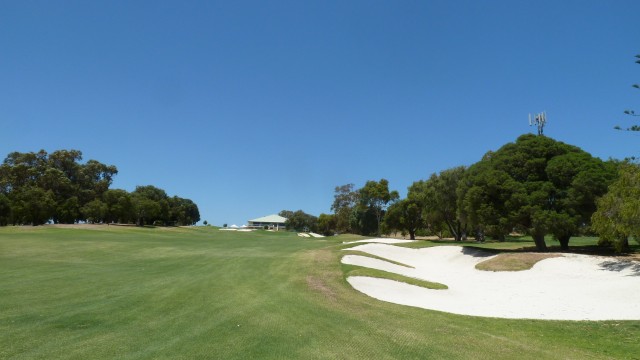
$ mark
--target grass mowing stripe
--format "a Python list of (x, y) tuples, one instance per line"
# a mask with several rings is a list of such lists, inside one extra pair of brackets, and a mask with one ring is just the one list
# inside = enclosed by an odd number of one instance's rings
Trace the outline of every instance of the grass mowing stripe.
[(362, 276), (369, 277), (392, 280), (426, 288), (437, 290), (447, 289), (449, 287), (443, 284), (414, 278), (376, 269), (362, 267), (350, 265), (342, 265), (345, 272), (345, 278), (352, 276)]

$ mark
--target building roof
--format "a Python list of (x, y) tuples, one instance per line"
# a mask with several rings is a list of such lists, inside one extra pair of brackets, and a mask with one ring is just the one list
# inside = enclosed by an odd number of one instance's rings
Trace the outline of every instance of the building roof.
[(250, 220), (248, 221), (251, 222), (272, 223), (285, 223), (288, 219), (275, 214), (271, 215), (270, 215)]

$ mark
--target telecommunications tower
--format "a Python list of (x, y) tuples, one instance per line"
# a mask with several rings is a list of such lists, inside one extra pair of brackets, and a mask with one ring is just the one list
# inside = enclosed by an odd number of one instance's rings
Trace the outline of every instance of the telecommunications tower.
[(543, 135), (543, 130), (545, 125), (547, 121), (546, 112), (543, 111), (543, 112), (536, 114), (532, 117), (531, 113), (530, 115), (529, 113), (529, 126), (531, 126), (536, 125), (538, 130), (538, 135)]

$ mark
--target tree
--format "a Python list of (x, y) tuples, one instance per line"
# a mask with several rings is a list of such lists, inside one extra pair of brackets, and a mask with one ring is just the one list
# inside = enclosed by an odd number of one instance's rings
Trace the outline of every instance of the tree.
[(385, 228), (392, 230), (399, 230), (408, 233), (411, 240), (415, 240), (416, 231), (424, 226), (423, 211), (422, 205), (417, 200), (410, 198), (395, 202), (388, 207), (384, 220)]
[[(288, 229), (292, 229), (298, 231), (316, 231), (317, 229), (318, 218), (312, 215), (308, 214), (301, 210), (298, 210), (294, 212), (286, 210), (284, 210), (279, 213), (281, 217), (282, 216), (287, 218), (285, 225)], [(288, 215), (288, 217), (283, 215), (284, 214)]]
[(105, 216), (105, 222), (110, 223), (114, 222), (121, 223), (127, 223), (135, 221), (134, 206), (131, 194), (124, 190), (120, 189), (109, 189), (103, 194), (102, 198), (107, 207), (107, 210)]
[(0, 192), (0, 226), (7, 226), (11, 221), (12, 216), (11, 205), (9, 198), (7, 196)]
[(477, 229), (479, 233), (486, 233), (501, 240), (514, 229), (525, 232), (531, 235), (539, 251), (546, 251), (545, 235), (552, 234), (559, 241), (563, 249), (567, 248), (570, 237), (586, 229), (595, 208), (595, 199), (605, 193), (608, 185), (615, 179), (615, 165), (593, 157), (579, 148), (559, 142), (547, 137), (528, 134), (519, 137), (516, 142), (507, 144), (495, 152), (488, 152), (482, 160), (469, 168), (458, 189), (459, 213), (461, 219)]
[(81, 210), (82, 213), (87, 222), (92, 223), (99, 223), (103, 222), (108, 209), (106, 204), (100, 200), (96, 199), (84, 205)]
[(165, 191), (152, 185), (147, 185), (145, 186), (137, 186), (133, 193), (133, 201), (137, 219), (136, 223), (140, 226), (147, 224), (155, 224), (157, 221), (165, 224), (169, 221), (169, 206), (168, 197)]
[(608, 192), (597, 201), (597, 211), (594, 212), (592, 218), (592, 229), (600, 235), (601, 244), (606, 245), (612, 244), (618, 252), (629, 251), (628, 237), (633, 237), (637, 240), (640, 239), (640, 166), (636, 164), (628, 163), (621, 166), (619, 172), (619, 178), (609, 186)]
[(55, 208), (55, 202), (51, 191), (46, 191), (40, 188), (33, 186), (26, 186), (17, 191), (11, 193), (11, 206), (13, 213), (13, 223), (22, 225), (26, 224), (30, 224), (34, 226), (45, 224), (52, 218)]
[(390, 202), (392, 202), (398, 199), (399, 195), (397, 191), (389, 191), (388, 180), (382, 178), (379, 182), (368, 180), (364, 187), (358, 191), (359, 205), (362, 209), (370, 209), (375, 215), (377, 224), (376, 231), (377, 235), (380, 235), (380, 226), (384, 213)]
[(324, 235), (329, 236), (334, 234), (336, 230), (336, 216), (334, 215), (321, 213), (318, 218), (317, 223), (317, 231)]
[[(617, 125), (617, 126), (613, 127), (617, 130), (634, 131), (640, 131), (640, 125), (633, 125), (624, 129)], [(634, 117), (640, 116), (640, 114), (636, 114), (634, 110), (626, 110), (625, 109), (624, 114), (629, 116)], [(635, 63), (640, 64), (640, 55), (636, 55), (635, 57), (636, 59)], [(640, 85), (638, 84), (633, 84), (632, 87), (636, 89), (640, 89)]]
[(358, 202), (358, 192), (354, 190), (354, 184), (345, 184), (347, 185), (337, 186), (335, 188), (334, 200), (330, 209), (334, 212), (336, 227), (336, 231), (343, 233), (350, 232), (352, 231), (351, 224), (351, 215), (354, 208)]
[[(163, 190), (150, 185), (136, 188), (133, 194), (139, 198), (135, 203), (130, 194), (123, 190), (108, 190), (118, 170), (115, 166), (103, 164), (95, 160), (90, 160), (81, 165), (82, 152), (78, 150), (57, 150), (50, 154), (43, 150), (36, 152), (10, 152), (0, 166), (0, 194), (8, 200), (10, 212), (0, 207), (0, 225), (4, 223), (25, 224), (31, 223), (37, 225), (51, 220), (55, 223), (72, 223), (86, 219), (82, 211), (90, 214), (91, 221), (148, 222), (172, 223), (188, 225), (196, 223), (200, 218), (197, 206), (193, 201), (175, 196), (171, 200)], [(103, 213), (102, 208), (96, 200), (107, 206)]]
[(161, 212), (161, 207), (158, 202), (147, 198), (142, 195), (138, 194), (133, 194), (132, 199), (133, 207), (137, 226), (143, 226), (147, 224), (153, 224), (158, 219)]
[(408, 198), (415, 200), (417, 205), (424, 211), (424, 218), (432, 227), (436, 226), (440, 223), (444, 223), (449, 231), (456, 241), (460, 241), (464, 236), (466, 231), (462, 223), (459, 218), (457, 203), (457, 188), (465, 172), (465, 167), (458, 167), (442, 171), (439, 175), (434, 173), (427, 181), (422, 181), (414, 182), (408, 192)]
[(197, 206), (194, 202), (189, 199), (185, 199), (175, 196), (168, 199), (169, 209), (169, 222), (176, 225), (181, 226), (195, 225), (200, 219), (200, 215), (199, 210)]

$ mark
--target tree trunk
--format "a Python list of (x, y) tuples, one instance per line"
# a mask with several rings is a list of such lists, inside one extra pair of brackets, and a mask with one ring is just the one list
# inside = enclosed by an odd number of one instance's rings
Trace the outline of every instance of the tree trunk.
[(410, 240), (415, 240), (415, 230), (409, 230)]
[(545, 252), (548, 250), (544, 239), (544, 235), (532, 235), (532, 237), (534, 241), (536, 246), (536, 250), (540, 252)]
[(459, 229), (457, 229), (454, 227), (454, 223), (451, 222), (447, 220), (445, 221), (449, 229), (455, 240), (456, 241), (461, 241), (461, 237)]
[(560, 242), (561, 250), (569, 250), (569, 245), (568, 247), (569, 241), (569, 240), (571, 236), (562, 236), (558, 238), (559, 242)]

